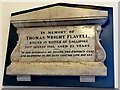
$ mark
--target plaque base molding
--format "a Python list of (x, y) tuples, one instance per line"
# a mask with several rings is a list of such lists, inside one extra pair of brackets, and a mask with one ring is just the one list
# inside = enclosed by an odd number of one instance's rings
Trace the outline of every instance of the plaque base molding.
[(39, 75), (54, 76), (58, 75), (60, 76), (64, 75), (65, 76), (85, 76), (83, 75), (90, 76), (107, 76), (107, 69), (103, 62), (37, 62), (39, 63), (35, 62), (35, 63), (33, 62), (29, 63), (25, 62), (27, 63), (23, 62), (25, 63), (21, 62), (12, 62), (10, 66), (7, 69), (7, 74), (10, 75), (18, 75), (16, 76), (21, 75)]

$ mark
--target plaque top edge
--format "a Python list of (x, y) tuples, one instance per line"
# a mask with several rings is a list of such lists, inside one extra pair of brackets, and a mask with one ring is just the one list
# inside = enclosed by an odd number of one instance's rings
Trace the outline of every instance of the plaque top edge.
[[(60, 6), (52, 6), (48, 8), (39, 9), (35, 11), (28, 12), (21, 14), (16, 15), (11, 17), (11, 20), (30, 20), (39, 19), (43, 20), (50, 19), (57, 19), (64, 18), (62, 19), (69, 18), (74, 18), (72, 17), (77, 18), (84, 18), (88, 17), (86, 18), (90, 17), (88, 18), (93, 17), (107, 17), (108, 15), (108, 11), (96, 9), (92, 8), (94, 9), (82, 7), (78, 8), (80, 7), (76, 7)], [(79, 6), (81, 6), (80, 4)]]

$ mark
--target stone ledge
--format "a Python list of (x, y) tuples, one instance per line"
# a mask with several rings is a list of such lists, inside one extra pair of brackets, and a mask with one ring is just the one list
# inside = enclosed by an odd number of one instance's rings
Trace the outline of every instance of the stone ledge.
[(18, 62), (13, 62), (7, 69), (7, 74), (10, 75), (42, 75), (53, 76), (57, 75), (62, 76), (78, 76), (85, 75), (89, 76), (87, 75), (100, 76), (107, 76), (107, 69), (104, 64), (103, 62), (37, 62), (39, 63), (34, 62), (36, 63), (32, 62), (28, 63)]

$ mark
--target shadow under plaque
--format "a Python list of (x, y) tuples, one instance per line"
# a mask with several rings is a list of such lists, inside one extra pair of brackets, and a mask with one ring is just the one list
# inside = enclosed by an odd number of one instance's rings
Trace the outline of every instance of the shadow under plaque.
[(96, 6), (80, 5), (74, 4), (59, 3), (55, 4), (37, 8), (28, 10), (15, 13), (12, 13), (11, 18), (10, 30), (9, 35), (8, 45), (6, 59), (5, 70), (3, 84), (5, 86), (43, 86), (74, 87), (83, 87), (114, 88), (114, 73), (113, 40), (113, 9), (110, 7), (102, 7)]

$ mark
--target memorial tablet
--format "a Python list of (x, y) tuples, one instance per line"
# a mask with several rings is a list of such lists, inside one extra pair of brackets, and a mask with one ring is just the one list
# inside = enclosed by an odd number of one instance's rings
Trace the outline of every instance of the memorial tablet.
[[(60, 5), (56, 6), (50, 7), (49, 8), (36, 11), (23, 14), (14, 16), (11, 17), (11, 23), (18, 29), (17, 32), (19, 38), (16, 46), (11, 55), (11, 59), (12, 63), (11, 64), (7, 69), (7, 74), (10, 75), (18, 75), (16, 76), (24, 75), (22, 76), (29, 75), (27, 76), (34, 75), (58, 75), (81, 76), (81, 82), (89, 82), (89, 79), (91, 82), (95, 81), (93, 76), (106, 76), (107, 74), (107, 69), (104, 64), (104, 61), (106, 57), (106, 54), (102, 46), (99, 41), (99, 36), (102, 30), (101, 25), (105, 24), (107, 20), (107, 15), (108, 15), (107, 11), (103, 11), (99, 10), (74, 7), (58, 6)], [(89, 78), (88, 80), (84, 81), (84, 77)], [(92, 80), (90, 79), (93, 78)]]
[[(23, 29), (19, 30), (20, 35), (19, 38), (20, 52), (19, 56), (20, 55), (19, 59), (22, 61), (58, 61), (56, 62), (65, 61), (95, 61), (95, 26), (62, 26), (60, 27), (49, 27), (33, 28)], [(23, 42), (20, 42), (21, 41)]]

